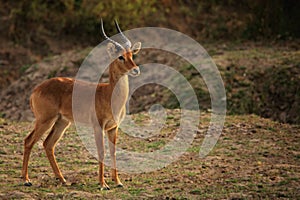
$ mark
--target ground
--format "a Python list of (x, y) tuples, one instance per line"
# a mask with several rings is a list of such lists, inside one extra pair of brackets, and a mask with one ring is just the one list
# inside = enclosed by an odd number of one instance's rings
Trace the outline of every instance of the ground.
[[(0, 192), (0, 199), (147, 199), (295, 199), (300, 198), (300, 126), (280, 123), (254, 115), (227, 116), (222, 134), (213, 150), (204, 158), (199, 158), (199, 149), (207, 130), (210, 119), (210, 113), (202, 113), (200, 117), (200, 124), (195, 138), (192, 144), (188, 149), (178, 160), (163, 168), (152, 172), (132, 174), (120, 171), (120, 177), (124, 184), (124, 188), (116, 188), (114, 183), (110, 180), (109, 169), (106, 168), (106, 180), (111, 187), (110, 191), (100, 191), (97, 179), (98, 168), (96, 159), (87, 152), (73, 126), (69, 129), (57, 146), (56, 153), (58, 163), (67, 181), (67, 185), (61, 185), (55, 178), (49, 163), (45, 156), (42, 144), (42, 140), (35, 145), (31, 157), (29, 168), (29, 173), (33, 186), (29, 187), (24, 186), (21, 177), (21, 173), (23, 146), (23, 140), (33, 127), (33, 123), (21, 122), (15, 123), (1, 118), (0, 122), (1, 149), (0, 154), (0, 177), (1, 181)], [(131, 151), (144, 152), (155, 151), (171, 140), (179, 127), (179, 110), (168, 110), (166, 125), (162, 129), (161, 133), (144, 140), (131, 137), (121, 131), (117, 147)], [(145, 123), (149, 118), (146, 112), (133, 115), (136, 123)]]

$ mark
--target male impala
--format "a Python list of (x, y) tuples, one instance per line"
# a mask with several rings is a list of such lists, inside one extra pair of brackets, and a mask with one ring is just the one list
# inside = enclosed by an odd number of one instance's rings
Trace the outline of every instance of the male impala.
[[(122, 39), (125, 43), (124, 47), (115, 41), (107, 37), (104, 31), (102, 19), (101, 22), (102, 34), (109, 43), (107, 45), (107, 51), (113, 60), (109, 66), (109, 83), (102, 83), (95, 85), (85, 82), (76, 82), (83, 91), (88, 91), (92, 88), (96, 88), (95, 97), (95, 107), (93, 108), (89, 105), (85, 105), (87, 114), (92, 109), (96, 110), (96, 117), (90, 116), (90, 120), (93, 125), (99, 160), (99, 180), (101, 189), (110, 189), (104, 179), (104, 134), (106, 133), (110, 142), (109, 145), (112, 163), (112, 178), (119, 187), (123, 186), (118, 176), (116, 166), (116, 157), (115, 148), (118, 131), (118, 127), (122, 120), (125, 114), (125, 106), (128, 96), (128, 75), (136, 76), (140, 74), (139, 68), (133, 61), (132, 55), (138, 53), (141, 47), (141, 42), (135, 43), (131, 48), (131, 43), (125, 35), (121, 31), (116, 20), (115, 23), (116, 27)], [(31, 107), (36, 119), (34, 130), (25, 138), (24, 145), (24, 152), (22, 174), (26, 186), (32, 186), (28, 174), (28, 164), (31, 150), (33, 146), (45, 133), (49, 133), (43, 144), (48, 158), (55, 175), (62, 183), (66, 182), (57, 164), (54, 152), (55, 146), (72, 121), (74, 121), (72, 109), (72, 97), (75, 80), (70, 78), (53, 78), (43, 82), (34, 89), (30, 99)], [(121, 94), (117, 99), (112, 99), (112, 94), (115, 86)], [(118, 104), (117, 108), (112, 108), (111, 104), (112, 100)]]

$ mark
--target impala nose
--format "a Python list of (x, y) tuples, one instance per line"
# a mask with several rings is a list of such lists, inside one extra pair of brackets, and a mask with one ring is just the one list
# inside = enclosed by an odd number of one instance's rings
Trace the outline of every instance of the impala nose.
[(129, 74), (134, 77), (138, 76), (140, 74), (140, 70), (139, 67), (136, 67), (132, 69)]

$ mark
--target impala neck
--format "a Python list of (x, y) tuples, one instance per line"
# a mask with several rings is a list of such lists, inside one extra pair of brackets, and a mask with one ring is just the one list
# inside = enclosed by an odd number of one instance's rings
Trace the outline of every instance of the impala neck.
[(110, 70), (109, 77), (109, 83), (113, 92), (114, 92), (115, 97), (118, 98), (120, 103), (125, 105), (126, 102), (128, 97), (129, 89), (128, 75), (122, 75), (118, 73), (116, 73), (112, 70)]

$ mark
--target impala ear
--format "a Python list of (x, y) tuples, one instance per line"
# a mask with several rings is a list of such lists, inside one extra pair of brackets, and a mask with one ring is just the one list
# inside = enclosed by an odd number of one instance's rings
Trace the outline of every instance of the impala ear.
[(116, 47), (113, 43), (109, 42), (107, 45), (107, 51), (111, 59), (114, 59), (117, 55), (117, 51)]
[(140, 51), (141, 47), (141, 42), (138, 42), (134, 44), (131, 49), (132, 49), (132, 53), (135, 54), (136, 54)]

